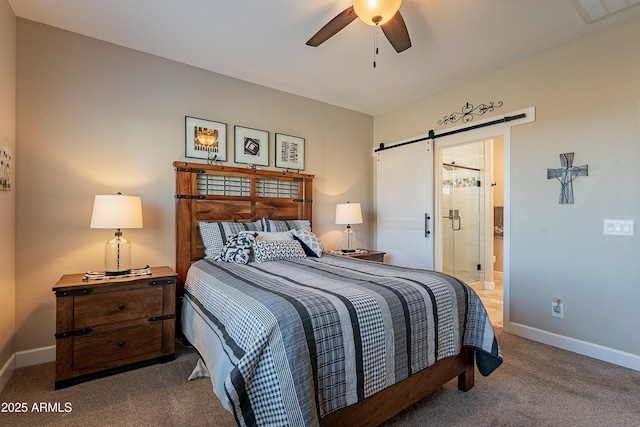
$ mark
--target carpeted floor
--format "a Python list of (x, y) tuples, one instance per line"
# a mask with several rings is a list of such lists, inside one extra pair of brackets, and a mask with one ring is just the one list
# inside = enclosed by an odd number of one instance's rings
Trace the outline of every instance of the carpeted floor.
[[(585, 426), (640, 426), (640, 373), (504, 333), (498, 328), (497, 335), (505, 360), (504, 364), (490, 376), (485, 378), (476, 373), (476, 386), (467, 393), (457, 391), (455, 379), (433, 394), (386, 423), (384, 427), (407, 426)], [(147, 367), (55, 391), (53, 389), (55, 367), (52, 363), (17, 369), (0, 395), (3, 410), (9, 409), (10, 403), (26, 403), (27, 411), (23, 413), (0, 412), (0, 426), (15, 426), (232, 426), (236, 423), (215, 398), (208, 378), (186, 381), (198, 358), (193, 350), (177, 346), (178, 356), (174, 362)], [(67, 404), (68, 412), (38, 412), (41, 402), (55, 410), (57, 404), (64, 411)]]

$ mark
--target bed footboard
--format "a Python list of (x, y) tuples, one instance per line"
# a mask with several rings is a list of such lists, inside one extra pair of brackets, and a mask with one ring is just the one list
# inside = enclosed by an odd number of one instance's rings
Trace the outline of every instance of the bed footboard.
[(320, 427), (337, 426), (376, 426), (398, 414), (402, 411), (438, 389), (451, 380), (458, 377), (458, 389), (466, 392), (474, 386), (474, 351), (465, 347), (458, 356), (442, 360), (402, 381), (358, 403), (330, 414), (320, 421)]

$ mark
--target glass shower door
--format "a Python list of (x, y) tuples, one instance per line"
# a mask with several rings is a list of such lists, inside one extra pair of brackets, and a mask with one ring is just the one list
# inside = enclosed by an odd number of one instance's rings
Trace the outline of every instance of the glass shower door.
[(442, 259), (442, 265), (443, 271), (468, 283), (480, 280), (481, 267), (481, 201), (480, 170), (474, 167), (458, 165), (455, 161), (447, 162), (446, 149), (442, 166), (442, 187), (441, 206), (442, 224), (441, 229), (443, 246)]

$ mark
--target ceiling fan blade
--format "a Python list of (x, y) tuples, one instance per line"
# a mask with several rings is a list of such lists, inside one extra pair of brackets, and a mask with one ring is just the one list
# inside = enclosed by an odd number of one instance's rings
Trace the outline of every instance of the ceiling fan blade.
[(310, 46), (316, 47), (318, 46), (333, 36), (353, 21), (357, 17), (352, 6), (340, 13), (319, 30), (306, 44)]
[(395, 50), (399, 53), (411, 47), (411, 42), (405, 22), (400, 12), (398, 10), (391, 20), (381, 26), (383, 32)]

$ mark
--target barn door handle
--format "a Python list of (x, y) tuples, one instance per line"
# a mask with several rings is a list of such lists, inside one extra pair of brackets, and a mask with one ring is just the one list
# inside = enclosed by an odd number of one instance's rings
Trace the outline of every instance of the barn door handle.
[(429, 214), (427, 213), (425, 213), (425, 238), (428, 238), (431, 233), (431, 232), (429, 229), (429, 222), (431, 218)]

